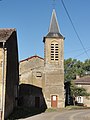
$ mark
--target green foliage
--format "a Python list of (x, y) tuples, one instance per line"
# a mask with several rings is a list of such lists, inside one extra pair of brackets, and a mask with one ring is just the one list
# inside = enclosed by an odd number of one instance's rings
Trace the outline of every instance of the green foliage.
[(71, 91), (71, 95), (75, 97), (80, 96), (90, 96), (90, 93), (87, 93), (86, 89), (82, 87), (77, 87), (72, 81), (71, 83), (71, 87), (70, 85)]
[(75, 86), (73, 80), (75, 80), (77, 75), (81, 77), (85, 76), (86, 75), (90, 75), (90, 60), (88, 59), (84, 61), (86, 62), (82, 62), (79, 60), (70, 58), (66, 60), (64, 60), (64, 75), (65, 81), (70, 81), (71, 83), (70, 87), (71, 93), (71, 95), (73, 99), (73, 103), (75, 106), (75, 97), (80, 96), (86, 96), (87, 99), (88, 97), (89, 96), (90, 96), (89, 92), (88, 94), (85, 88)]
[(84, 61), (86, 62), (82, 62), (79, 60), (70, 58), (66, 60), (64, 60), (64, 71), (65, 75), (64, 75), (65, 77), (65, 81), (70, 81), (76, 79), (76, 75), (83, 76), (88, 75), (86, 74), (90, 73), (90, 60), (88, 59)]
[(75, 79), (76, 77), (76, 75), (83, 76), (84, 72), (84, 69), (81, 67), (83, 67), (83, 63), (75, 59), (70, 58), (66, 60), (64, 60), (64, 69), (65, 77), (65, 81), (69, 81), (68, 80), (70, 81)]
[(83, 65), (83, 69), (87, 72), (90, 71), (90, 60), (88, 59), (86, 60), (85, 61)]

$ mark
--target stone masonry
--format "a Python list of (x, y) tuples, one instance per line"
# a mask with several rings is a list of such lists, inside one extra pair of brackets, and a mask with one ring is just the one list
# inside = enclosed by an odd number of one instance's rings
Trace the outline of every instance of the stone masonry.
[[(22, 101), (22, 105), (25, 105), (31, 107), (35, 107), (44, 108), (42, 107), (49, 108), (53, 107), (58, 108), (63, 108), (65, 104), (64, 91), (64, 38), (60, 33), (58, 22), (56, 17), (56, 13), (55, 10), (53, 10), (51, 20), (48, 34), (43, 38), (44, 46), (44, 59), (36, 55), (28, 58), (20, 62), (20, 91), (19, 96)], [(26, 103), (27, 100), (27, 105)]]

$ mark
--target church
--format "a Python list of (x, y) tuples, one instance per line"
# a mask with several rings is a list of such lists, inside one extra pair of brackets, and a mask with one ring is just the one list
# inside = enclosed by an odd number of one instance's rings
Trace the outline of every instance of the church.
[(19, 76), (20, 80), (19, 91), (19, 105), (27, 106), (29, 107), (44, 108), (42, 109), (51, 108), (64, 108), (65, 104), (64, 81), (64, 37), (61, 35), (59, 25), (58, 23), (55, 9), (53, 9), (50, 24), (48, 34), (43, 38), (44, 48), (44, 58), (43, 58), (39, 56), (35, 55), (20, 61), (19, 66)]

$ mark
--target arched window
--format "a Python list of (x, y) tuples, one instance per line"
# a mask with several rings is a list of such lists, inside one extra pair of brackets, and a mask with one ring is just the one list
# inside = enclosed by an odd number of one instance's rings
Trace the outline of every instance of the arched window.
[(77, 99), (77, 103), (83, 103), (83, 96), (78, 96)]
[(58, 61), (58, 56), (59, 52), (58, 54), (59, 49), (58, 51), (59, 47), (57, 42), (52, 42), (51, 45), (51, 61)]

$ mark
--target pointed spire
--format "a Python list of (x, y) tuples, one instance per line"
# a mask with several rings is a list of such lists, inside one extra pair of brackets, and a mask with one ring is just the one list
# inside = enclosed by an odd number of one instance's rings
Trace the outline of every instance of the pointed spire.
[(54, 38), (58, 37), (57, 38), (65, 39), (60, 33), (60, 31), (57, 19), (55, 9), (53, 9), (52, 15), (50, 23), (49, 31), (47, 35), (43, 38), (43, 41), (44, 43), (46, 38), (51, 38), (56, 37)]
[(53, 9), (52, 15), (50, 23), (49, 31), (47, 35), (45, 36), (48, 37), (59, 37), (63, 39), (65, 38), (60, 34), (60, 31), (57, 19), (55, 9)]
[(55, 9), (53, 9), (51, 20), (49, 29), (49, 33), (60, 33), (60, 31), (57, 19)]

